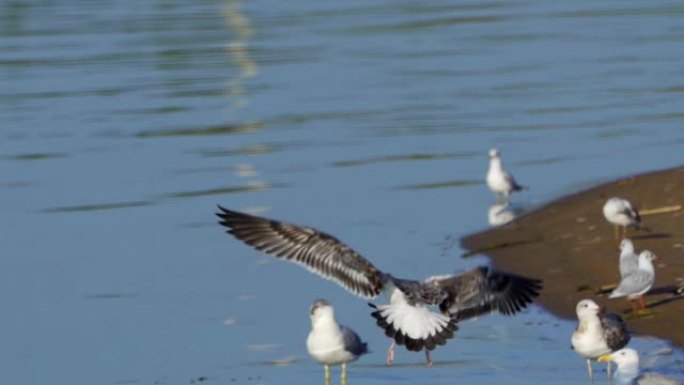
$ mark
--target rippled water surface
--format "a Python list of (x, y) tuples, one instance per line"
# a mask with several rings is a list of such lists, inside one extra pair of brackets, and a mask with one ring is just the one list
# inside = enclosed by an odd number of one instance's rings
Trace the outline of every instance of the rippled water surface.
[[(340, 321), (354, 326), (374, 351), (352, 367), (348, 384), (586, 384), (585, 364), (568, 348), (573, 322), (558, 320), (536, 307), (516, 318), (491, 316), (465, 323), (449, 346), (435, 350), (435, 368), (423, 368), (423, 356), (399, 350), (396, 368), (383, 366), (388, 341), (373, 323), (365, 303), (295, 266), (271, 261), (225, 235), (212, 216), (217, 203), (321, 228), (343, 239), (385, 271), (416, 278), (467, 268), (485, 259), (462, 260), (457, 238), (487, 225), (493, 198), (483, 183), (489, 147), (500, 147), (506, 164), (530, 190), (516, 197), (516, 208), (533, 206), (565, 193), (628, 174), (678, 165), (684, 160), (684, 6), (678, 1), (580, 1), (576, 2), (360, 1), (77, 1), (32, 0), (0, 2), (0, 190), (3, 211), (0, 274), (3, 337), (0, 346), (4, 382), (16, 384), (321, 384), (323, 370), (306, 355), (304, 341), (309, 328), (308, 307), (316, 297), (328, 298), (337, 308)], [(681, 353), (647, 356), (646, 364), (684, 379)], [(663, 349), (665, 342), (640, 338), (634, 344), (646, 355)]]

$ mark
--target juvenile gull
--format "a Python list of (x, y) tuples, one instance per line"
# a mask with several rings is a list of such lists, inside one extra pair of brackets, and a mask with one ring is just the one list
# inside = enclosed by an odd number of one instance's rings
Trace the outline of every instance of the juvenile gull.
[(635, 300), (639, 298), (642, 310), (647, 309), (643, 295), (651, 289), (655, 279), (655, 273), (653, 261), (660, 258), (648, 250), (644, 250), (639, 255), (637, 268), (628, 273), (622, 278), (617, 288), (610, 293), (609, 298), (627, 297), (630, 301), (632, 305), (635, 314), (637, 310)]
[(363, 342), (353, 330), (337, 322), (334, 314), (334, 310), (330, 303), (323, 299), (317, 299), (310, 308), (310, 315), (312, 327), (307, 339), (307, 351), (313, 359), (324, 366), (326, 384), (330, 384), (330, 365), (341, 365), (341, 382), (345, 385), (347, 378), (346, 368), (348, 363), (355, 361), (362, 355), (368, 353), (367, 344)]
[[(590, 381), (593, 381), (593, 372), (591, 361), (596, 359), (602, 355), (608, 354), (624, 347), (630, 341), (630, 336), (626, 328), (626, 325), (619, 315), (603, 311), (594, 301), (587, 299), (582, 299), (576, 306), (576, 311), (578, 319), (578, 324), (576, 330), (572, 335), (571, 342), (572, 349), (579, 355), (586, 359)], [(610, 377), (610, 364), (608, 367), (608, 374)]]
[(606, 220), (615, 226), (615, 240), (620, 239), (619, 230), (620, 225), (623, 229), (622, 238), (626, 237), (627, 227), (648, 230), (641, 222), (641, 218), (638, 212), (631, 204), (628, 200), (617, 197), (612, 197), (606, 201), (603, 207), (603, 213)]
[(614, 361), (617, 365), (617, 369), (613, 375), (613, 385), (682, 385), (682, 382), (670, 378), (653, 372), (641, 372), (639, 368), (639, 356), (636, 350), (629, 348), (624, 348), (613, 353), (600, 356), (597, 361), (604, 362), (609, 362)]
[[(389, 298), (389, 304), (371, 305), (375, 310), (371, 313), (378, 324), (393, 341), (388, 352), (388, 364), (392, 363), (394, 352), (394, 344), (404, 345), (409, 351), (425, 351), (427, 365), (431, 366), (430, 352), (438, 345), (444, 345), (454, 334), (457, 322), (496, 310), (505, 315), (515, 314), (530, 304), (541, 288), (541, 281), (494, 271), (485, 266), (476, 268), (462, 274), (431, 277), (424, 281), (400, 279), (381, 271), (345, 244), (330, 235), (315, 229), (232, 211), (219, 206), (220, 224), (228, 228), (227, 232), (256, 249), (279, 258), (296, 263), (325, 278), (335, 282), (353, 294), (368, 299), (377, 298), (383, 291)], [(439, 312), (431, 310), (431, 306), (438, 306)]]
[(510, 195), (511, 192), (524, 190), (525, 187), (517, 183), (514, 177), (503, 169), (500, 153), (495, 147), (489, 151), (489, 156), (490, 160), (489, 167), (486, 177), (487, 184), (490, 190), (496, 194), (497, 198), (501, 197), (506, 198)]

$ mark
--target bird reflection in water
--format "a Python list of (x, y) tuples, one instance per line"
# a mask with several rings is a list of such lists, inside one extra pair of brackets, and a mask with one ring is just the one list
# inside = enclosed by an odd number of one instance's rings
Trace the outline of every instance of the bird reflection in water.
[(491, 226), (499, 226), (504, 225), (513, 221), (516, 217), (522, 213), (522, 208), (520, 207), (511, 206), (509, 202), (497, 202), (489, 207), (488, 212), (488, 221)]

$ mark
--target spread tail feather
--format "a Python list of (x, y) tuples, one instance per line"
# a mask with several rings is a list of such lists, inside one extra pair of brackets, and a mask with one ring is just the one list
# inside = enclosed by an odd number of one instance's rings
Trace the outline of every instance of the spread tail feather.
[(445, 345), (448, 340), (454, 337), (454, 332), (459, 328), (453, 319), (447, 317), (447, 321), (439, 323), (440, 317), (445, 317), (440, 314), (430, 312), (434, 317), (437, 324), (433, 325), (432, 329), (424, 335), (413, 335), (404, 329), (396, 317), (396, 313), (400, 311), (392, 307), (392, 305), (383, 305), (379, 306), (369, 303), (369, 306), (376, 310), (371, 313), (372, 317), (376, 319), (376, 324), (385, 331), (386, 336), (394, 340), (396, 344), (405, 346), (407, 350), (417, 352), (424, 349), (428, 351), (434, 350), (436, 346)]

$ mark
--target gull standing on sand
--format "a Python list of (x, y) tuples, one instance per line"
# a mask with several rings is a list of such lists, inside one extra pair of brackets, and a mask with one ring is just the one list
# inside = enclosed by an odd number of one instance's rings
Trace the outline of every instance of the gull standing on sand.
[[(425, 351), (427, 365), (432, 366), (430, 352), (438, 345), (444, 345), (454, 334), (458, 321), (495, 311), (505, 315), (515, 314), (530, 304), (541, 288), (541, 281), (495, 271), (483, 266), (458, 275), (448, 275), (431, 277), (424, 281), (400, 279), (379, 270), (371, 263), (335, 237), (312, 228), (282, 222), (229, 210), (219, 206), (220, 224), (228, 228), (227, 232), (243, 242), (267, 254), (296, 263), (317, 274), (338, 284), (353, 294), (368, 299), (377, 298), (383, 291), (389, 298), (389, 304), (379, 305), (369, 304), (375, 309), (371, 314), (387, 336), (394, 341), (388, 351), (387, 361), (390, 365), (394, 358), (394, 344), (404, 345), (409, 351)], [(430, 306), (438, 306), (439, 312), (433, 311)]]
[(598, 358), (598, 362), (609, 362), (613, 361), (618, 365), (613, 377), (613, 385), (682, 385), (682, 382), (670, 378), (653, 372), (641, 372), (639, 368), (639, 356), (636, 350), (629, 348), (624, 348), (613, 353), (604, 355)]
[[(619, 315), (602, 311), (600, 307), (593, 301), (588, 299), (582, 299), (576, 306), (576, 311), (578, 319), (578, 324), (576, 330), (572, 335), (571, 342), (572, 349), (578, 354), (586, 359), (590, 381), (593, 381), (593, 372), (591, 361), (597, 359), (602, 355), (608, 354), (626, 346), (630, 339), (625, 323)], [(610, 364), (608, 364), (608, 374), (610, 377)]]
[(640, 216), (637, 210), (633, 208), (632, 204), (628, 200), (617, 197), (612, 197), (606, 201), (603, 207), (603, 213), (606, 220), (615, 226), (615, 240), (620, 239), (619, 230), (620, 225), (623, 229), (622, 238), (625, 238), (627, 233), (627, 227), (632, 227), (638, 229), (642, 229), (649, 230), (642, 225)]
[(637, 270), (638, 266), (638, 256), (635, 251), (634, 243), (629, 239), (625, 238), (620, 243), (619, 270), (622, 279), (633, 271)]
[(333, 308), (327, 300), (317, 299), (310, 308), (310, 315), (312, 327), (307, 339), (307, 351), (313, 359), (324, 366), (326, 385), (330, 383), (330, 365), (341, 365), (341, 383), (346, 385), (347, 377), (347, 364), (356, 360), (362, 355), (368, 353), (367, 346), (352, 329), (340, 324), (336, 321)]
[(650, 290), (655, 280), (655, 272), (653, 262), (660, 258), (648, 250), (643, 250), (638, 257), (638, 268), (630, 272), (622, 278), (617, 288), (612, 291), (608, 298), (613, 298), (626, 297), (631, 302), (634, 313), (637, 311), (635, 300), (639, 298), (642, 310), (646, 309), (644, 294)]
[(500, 153), (495, 147), (489, 151), (489, 159), (490, 157), (489, 168), (486, 177), (487, 184), (490, 190), (496, 194), (497, 198), (502, 197), (506, 200), (511, 192), (524, 190), (523, 189), (527, 188), (517, 183), (514, 177), (503, 169)]

